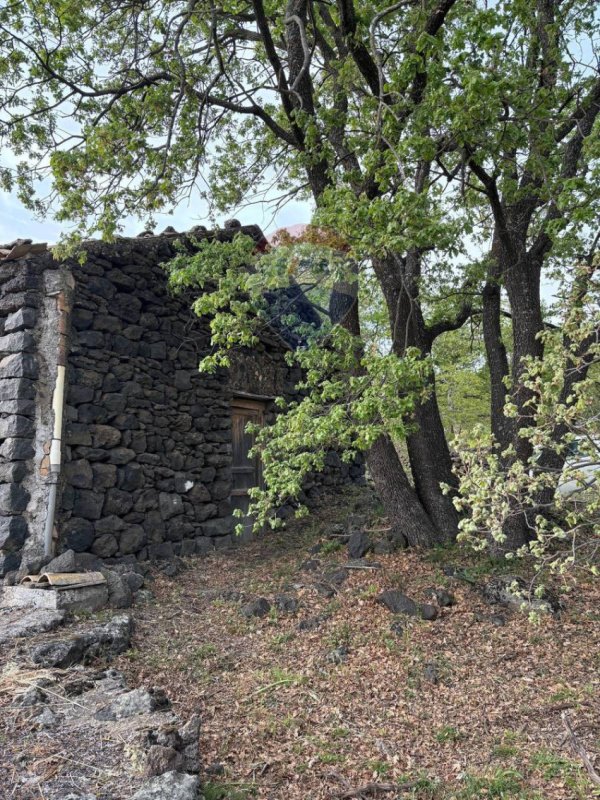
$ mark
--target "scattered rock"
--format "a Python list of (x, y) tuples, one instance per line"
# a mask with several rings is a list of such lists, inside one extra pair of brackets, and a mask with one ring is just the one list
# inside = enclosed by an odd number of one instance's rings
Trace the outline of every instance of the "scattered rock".
[(429, 621), (433, 621), (437, 619), (439, 615), (439, 612), (437, 607), (430, 604), (422, 604), (420, 610), (421, 616), (423, 620)]
[(411, 616), (420, 616), (418, 604), (398, 590), (386, 590), (377, 597), (376, 601), (385, 607), (394, 614), (401, 613)]
[(125, 577), (113, 571), (105, 568), (101, 570), (107, 582), (108, 594), (108, 602), (110, 607), (115, 609), (122, 608), (130, 608), (133, 602), (133, 594), (128, 582)]
[(207, 775), (212, 776), (219, 776), (225, 774), (225, 769), (223, 765), (219, 762), (215, 762), (207, 766), (205, 771)]
[(367, 534), (361, 531), (355, 531), (350, 536), (348, 543), (348, 554), (350, 559), (361, 559), (368, 553), (371, 548), (371, 542)]
[(346, 568), (341, 568), (329, 572), (324, 575), (324, 582), (334, 586), (339, 586), (347, 580), (349, 574)]
[(68, 682), (63, 685), (63, 690), (67, 697), (78, 696), (94, 688), (94, 681), (82, 678), (80, 679), (76, 679)]
[(58, 719), (57, 715), (52, 712), (49, 708), (44, 708), (41, 712), (35, 719), (35, 723), (36, 727), (41, 728), (53, 729), (57, 726)]
[(117, 697), (109, 706), (99, 710), (96, 714), (96, 718), (102, 721), (113, 721), (123, 719), (142, 714), (165, 710), (170, 707), (170, 702), (162, 690), (158, 689), (147, 689), (140, 687)]
[(131, 592), (134, 593), (138, 592), (144, 585), (144, 576), (139, 574), (135, 572), (128, 572), (123, 576), (128, 585)]
[(239, 603), (247, 601), (247, 595), (241, 591), (229, 589), (227, 589), (216, 593), (214, 599), (218, 599), (227, 602)]
[(438, 609), (434, 606), (427, 604), (420, 605), (398, 590), (386, 590), (379, 595), (376, 599), (377, 602), (383, 605), (390, 611), (395, 614), (401, 613), (409, 616), (418, 617), (428, 621), (436, 620), (438, 613)]
[(450, 592), (442, 588), (431, 587), (425, 590), (425, 595), (434, 599), (438, 606), (442, 607), (449, 607), (456, 604), (455, 596)]
[(149, 605), (155, 601), (155, 596), (151, 590), (145, 589), (141, 589), (136, 592), (135, 596), (135, 600), (136, 604)]
[(292, 614), (296, 613), (299, 607), (299, 603), (297, 599), (291, 595), (279, 594), (274, 597), (274, 604), (277, 610), (282, 613), (288, 613)]
[(104, 625), (95, 626), (82, 633), (73, 635), (69, 638), (36, 644), (30, 650), (30, 657), (33, 663), (39, 666), (50, 668), (55, 667), (64, 668), (83, 662), (88, 662), (94, 658), (106, 657), (110, 658), (123, 652), (129, 648), (133, 625), (132, 618), (128, 615), (120, 615), (114, 617)]
[(199, 714), (194, 714), (178, 731), (182, 742), (185, 745), (195, 744), (199, 739), (200, 733), (201, 720)]
[(64, 623), (66, 612), (62, 610), (34, 609), (23, 614), (21, 608), (17, 611), (0, 612), (0, 644), (16, 638), (26, 637), (54, 630)]
[(321, 552), (323, 548), (323, 543), (319, 542), (314, 545), (310, 548), (309, 552), (311, 555), (315, 555)]
[(178, 772), (183, 770), (184, 764), (184, 759), (182, 754), (172, 747), (157, 745), (150, 747), (147, 752), (145, 773), (146, 777), (158, 776), (168, 772)]
[(406, 625), (404, 619), (399, 618), (394, 620), (390, 626), (390, 631), (395, 634), (400, 638), (403, 637), (406, 629)]
[(38, 666), (48, 668), (66, 668), (82, 662), (85, 648), (83, 639), (79, 636), (75, 636), (69, 639), (40, 643), (31, 648), (30, 653), (31, 661)]
[(426, 680), (436, 686), (439, 682), (441, 677), (439, 667), (433, 662), (427, 662), (424, 667), (423, 672), (423, 676)]
[(299, 622), (297, 626), (297, 631), (308, 631), (315, 630), (321, 626), (330, 616), (327, 614), (322, 614), (307, 618)]
[(340, 646), (331, 651), (327, 656), (327, 660), (332, 663), (338, 665), (343, 663), (346, 661), (349, 654), (349, 649), (345, 646)]
[(317, 593), (327, 599), (334, 597), (337, 591), (332, 585), (321, 581), (313, 583), (313, 586)]
[(490, 604), (499, 604), (516, 610), (531, 611), (542, 613), (555, 613), (560, 610), (560, 602), (548, 592), (544, 592), (540, 597), (536, 596), (527, 582), (518, 576), (510, 575), (494, 576), (481, 587), (483, 598)]
[(506, 617), (500, 614), (496, 614), (488, 615), (480, 613), (475, 613), (475, 621), (482, 623), (489, 623), (497, 627), (502, 627), (506, 625)]
[(262, 618), (268, 614), (271, 608), (271, 605), (267, 599), (261, 597), (242, 606), (240, 610), (240, 613), (247, 618), (256, 617)]
[(199, 777), (172, 771), (153, 778), (143, 785), (130, 800), (197, 800), (199, 785)]
[(320, 568), (321, 564), (320, 560), (314, 559), (308, 559), (301, 564), (299, 570), (309, 572), (316, 571)]
[(48, 701), (48, 696), (39, 686), (32, 686), (20, 695), (15, 704), (22, 707), (30, 707), (47, 703)]

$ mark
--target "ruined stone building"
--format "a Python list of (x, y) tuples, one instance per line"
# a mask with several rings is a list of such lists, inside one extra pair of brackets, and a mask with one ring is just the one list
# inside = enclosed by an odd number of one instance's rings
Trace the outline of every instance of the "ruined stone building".
[[(285, 353), (293, 344), (280, 329), (266, 328), (257, 348), (236, 355), (231, 368), (212, 375), (198, 372), (198, 363), (211, 344), (207, 319), (198, 319), (190, 309), (190, 297), (170, 295), (163, 264), (175, 255), (175, 231), (118, 240), (114, 243), (86, 242), (86, 260), (57, 261), (47, 247), (22, 239), (0, 250), (0, 576), (41, 555), (50, 540), (54, 553), (69, 548), (107, 558), (158, 558), (204, 552), (234, 543), (232, 508), (247, 508), (247, 488), (260, 483), (260, 464), (247, 456), (252, 438), (244, 431), (247, 420), (268, 421), (276, 395), (292, 396), (300, 373), (286, 364)], [(309, 499), (323, 485), (360, 479), (361, 467), (343, 465), (333, 452), (329, 470), (306, 487)], [(237, 231), (253, 236), (259, 248), (266, 243), (259, 228), (234, 226), (229, 230), (211, 233), (195, 229), (194, 236), (230, 237)]]

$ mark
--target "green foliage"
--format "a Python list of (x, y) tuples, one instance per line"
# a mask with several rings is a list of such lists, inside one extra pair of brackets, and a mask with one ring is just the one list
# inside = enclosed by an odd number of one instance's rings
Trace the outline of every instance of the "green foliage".
[[(595, 273), (598, 266), (582, 265), (575, 270), (559, 330), (550, 329), (541, 334), (546, 346), (543, 358), (528, 358), (521, 377), (522, 386), (527, 391), (526, 416), (519, 428), (519, 437), (528, 445), (530, 455), (526, 462), (512, 458), (511, 449), (500, 453), (492, 436), (480, 428), (458, 438), (455, 445), (461, 457), (456, 470), (461, 484), (454, 504), (465, 513), (459, 538), (480, 549), (486, 546), (489, 536), (499, 542), (504, 542), (506, 522), (512, 516), (525, 512), (536, 537), (515, 555), (533, 555), (540, 569), (547, 568), (564, 575), (575, 566), (587, 567), (595, 576), (600, 573), (597, 557), (600, 541), (600, 489), (596, 468), (600, 455), (600, 418), (597, 413), (598, 398), (596, 372), (593, 368), (600, 352), (597, 332), (600, 328), (600, 284)], [(517, 406), (509, 400), (505, 412), (508, 418), (517, 418)], [(569, 456), (575, 445), (577, 457)], [(585, 278), (585, 291), (580, 290)]]

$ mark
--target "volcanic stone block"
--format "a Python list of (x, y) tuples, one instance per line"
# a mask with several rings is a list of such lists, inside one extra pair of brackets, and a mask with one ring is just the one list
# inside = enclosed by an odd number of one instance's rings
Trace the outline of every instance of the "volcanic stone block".
[(122, 554), (136, 553), (144, 547), (147, 541), (147, 537), (143, 527), (139, 526), (132, 526), (124, 531), (122, 531), (119, 537), (119, 549)]
[(68, 462), (64, 465), (64, 474), (67, 482), (74, 486), (83, 489), (90, 489), (94, 484), (94, 476), (91, 465), (85, 459), (81, 459)]
[(11, 415), (0, 420), (0, 438), (4, 439), (9, 438), (28, 438), (32, 436), (34, 431), (34, 425), (32, 420), (27, 417), (19, 415)]
[(34, 382), (25, 378), (5, 378), (0, 381), (0, 401), (25, 400), (23, 399), (31, 400), (35, 398), (35, 386)]
[(0, 514), (5, 515), (14, 515), (19, 514), (26, 510), (30, 497), (29, 493), (19, 484), (5, 484), (0, 486)]
[(4, 336), (0, 337), (0, 352), (5, 354), (31, 352), (35, 346), (35, 341), (33, 335), (28, 331), (20, 331), (22, 332), (10, 333)]
[(95, 463), (92, 468), (94, 486), (96, 489), (105, 488), (103, 489), (115, 487), (117, 480), (117, 466), (110, 464), (103, 464)]
[(205, 536), (212, 537), (216, 537), (228, 535), (233, 531), (234, 525), (233, 517), (226, 517), (224, 518), (211, 519), (201, 525), (202, 533)]
[(9, 378), (27, 378), (33, 380), (37, 380), (39, 373), (37, 362), (34, 356), (28, 353), (15, 353), (6, 356), (0, 360), (0, 379)]
[(112, 448), (119, 444), (121, 440), (121, 432), (115, 428), (107, 425), (99, 424), (95, 425), (90, 425), (89, 429), (92, 436), (93, 444), (94, 448)]
[(162, 519), (166, 521), (176, 516), (183, 514), (184, 508), (182, 498), (176, 494), (169, 494), (165, 492), (159, 492), (159, 507)]
[(25, 519), (20, 516), (9, 516), (5, 517), (0, 517), (0, 549), (4, 554), (18, 550), (23, 545), (28, 533), (28, 527)]
[(33, 416), (35, 412), (35, 401), (32, 399), (19, 398), (21, 399), (4, 400), (0, 400), (0, 414), (28, 416)]
[(128, 493), (116, 488), (111, 488), (106, 494), (106, 498), (104, 504), (104, 515), (116, 514), (118, 517), (128, 513), (133, 506), (133, 497)]
[(19, 461), (21, 462), (13, 462), (5, 463), (0, 465), (0, 483), (20, 483), (27, 474), (28, 472), (28, 466), (25, 462)]
[(9, 315), (5, 322), (4, 329), (5, 333), (15, 332), (20, 330), (33, 328), (37, 320), (37, 312), (32, 308), (25, 307), (18, 310)]
[(85, 519), (94, 520), (98, 520), (102, 515), (102, 509), (104, 502), (104, 495), (88, 490), (82, 489), (75, 492), (73, 510), (76, 515)]
[(116, 537), (111, 534), (103, 534), (95, 539), (91, 549), (94, 554), (102, 558), (108, 558), (116, 554), (118, 550), (118, 543)]

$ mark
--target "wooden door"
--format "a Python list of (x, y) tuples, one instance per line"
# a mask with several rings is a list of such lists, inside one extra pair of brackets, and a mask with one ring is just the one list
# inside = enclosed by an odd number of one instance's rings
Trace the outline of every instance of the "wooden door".
[(252, 457), (248, 454), (255, 442), (255, 436), (245, 430), (249, 422), (262, 426), (264, 422), (264, 402), (242, 398), (235, 398), (232, 403), (231, 411), (232, 415), (232, 481), (231, 504), (233, 509), (240, 509), (243, 513), (244, 534), (249, 537), (252, 530), (252, 519), (248, 514), (250, 499), (248, 493), (248, 489), (261, 485), (262, 481), (260, 458), (256, 455)]

